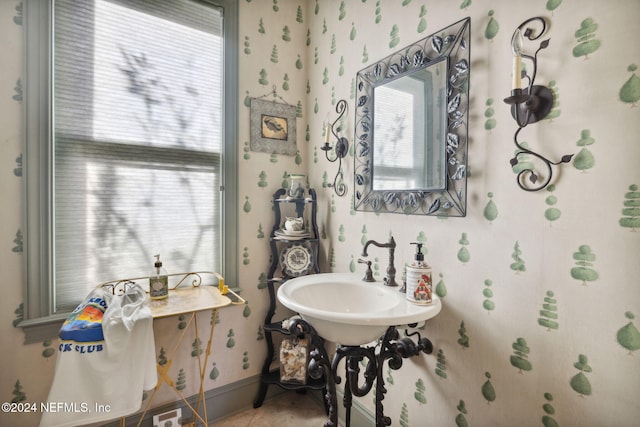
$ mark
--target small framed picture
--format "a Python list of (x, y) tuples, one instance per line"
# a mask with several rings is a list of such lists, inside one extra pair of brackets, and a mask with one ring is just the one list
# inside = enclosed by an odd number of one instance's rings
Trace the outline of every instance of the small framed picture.
[(297, 151), (296, 142), (296, 112), (294, 106), (274, 102), (256, 98), (252, 98), (250, 109), (250, 137), (251, 135), (250, 147), (252, 151), (291, 155), (295, 155)]

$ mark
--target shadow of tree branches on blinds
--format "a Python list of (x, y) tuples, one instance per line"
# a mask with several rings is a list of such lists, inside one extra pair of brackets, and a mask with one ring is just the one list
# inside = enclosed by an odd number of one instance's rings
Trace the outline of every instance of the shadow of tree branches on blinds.
[[(149, 212), (154, 209), (166, 209), (167, 204), (178, 203), (181, 209), (188, 209), (197, 229), (189, 251), (174, 249), (170, 256), (174, 268), (188, 270), (205, 244), (204, 239), (210, 233), (214, 232), (218, 214), (209, 208), (201, 209), (202, 202), (193, 180), (204, 173), (212, 175), (210, 195), (214, 195), (218, 178), (215, 174), (219, 154), (193, 148), (194, 137), (201, 138), (208, 137), (202, 129), (197, 129), (198, 121), (196, 117), (202, 104), (198, 90), (186, 82), (182, 87), (169, 86), (165, 83), (154, 65), (144, 53), (132, 54), (119, 46), (123, 64), (115, 66), (127, 77), (128, 85), (125, 90), (140, 100), (144, 108), (138, 109), (132, 108), (135, 120), (143, 131), (145, 141), (163, 140), (166, 144), (150, 144), (134, 147), (130, 158), (124, 161), (135, 160), (136, 174), (143, 170), (146, 178), (140, 177), (139, 182), (123, 183), (120, 175), (111, 167), (102, 168), (94, 194), (98, 202), (93, 216), (98, 222), (94, 237), (106, 243), (103, 247), (118, 248), (128, 244), (128, 251), (134, 248), (144, 259), (153, 260), (148, 241), (140, 235), (139, 228), (151, 221)], [(125, 208), (117, 199), (116, 189), (124, 185), (147, 189), (141, 199), (134, 201), (136, 207), (132, 209)], [(167, 190), (159, 183), (161, 170), (171, 170), (176, 177), (173, 182), (178, 188), (180, 201), (167, 198)], [(103, 254), (96, 254), (100, 267), (107, 269), (120, 267), (111, 263), (113, 254), (107, 249)], [(167, 233), (164, 224), (156, 222), (155, 226), (158, 233)], [(219, 250), (214, 244), (213, 251)]]

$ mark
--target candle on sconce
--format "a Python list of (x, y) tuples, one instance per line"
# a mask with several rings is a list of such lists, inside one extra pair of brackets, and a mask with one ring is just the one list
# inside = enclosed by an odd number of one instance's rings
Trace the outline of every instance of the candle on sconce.
[(328, 145), (330, 141), (330, 131), (331, 129), (329, 124), (327, 123), (325, 127), (325, 145)]
[(524, 40), (520, 29), (516, 29), (512, 38), (511, 42), (511, 46), (514, 57), (513, 58), (512, 82), (512, 86), (513, 90), (522, 88), (522, 61), (522, 49)]

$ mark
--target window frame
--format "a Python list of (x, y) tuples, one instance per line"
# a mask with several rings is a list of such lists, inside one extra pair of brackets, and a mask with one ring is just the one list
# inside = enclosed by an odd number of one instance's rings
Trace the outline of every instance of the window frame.
[[(52, 113), (53, 102), (52, 87), (52, 60), (53, 2), (37, 0), (24, 0), (23, 27), (24, 52), (23, 69), (24, 76), (23, 127), (24, 144), (23, 149), (24, 240), (23, 265), (23, 291), (24, 299), (22, 320), (17, 324), (25, 331), (25, 343), (39, 342), (55, 337), (68, 312), (53, 314), (53, 268), (54, 264), (53, 237), (53, 184)], [(237, 252), (238, 221), (237, 214), (237, 160), (238, 50), (238, 6), (235, 0), (198, 0), (204, 3), (223, 8), (224, 96), (223, 118), (224, 130), (221, 169), (221, 188), (222, 196), (221, 215), (222, 273), (226, 282), (232, 284), (237, 283), (238, 275)]]

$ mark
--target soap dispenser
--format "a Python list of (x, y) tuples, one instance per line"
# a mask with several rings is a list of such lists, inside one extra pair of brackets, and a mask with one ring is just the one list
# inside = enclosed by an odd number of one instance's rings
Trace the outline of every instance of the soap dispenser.
[(155, 255), (156, 260), (154, 264), (154, 269), (152, 273), (149, 278), (150, 299), (155, 300), (164, 299), (168, 297), (168, 276), (166, 271), (163, 267), (162, 261), (160, 259), (160, 254)]
[(422, 243), (410, 243), (416, 246), (416, 251), (413, 262), (406, 267), (406, 297), (408, 301), (417, 304), (425, 305), (432, 303), (432, 274), (431, 269), (424, 260), (424, 255), (422, 252)]

